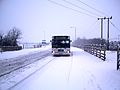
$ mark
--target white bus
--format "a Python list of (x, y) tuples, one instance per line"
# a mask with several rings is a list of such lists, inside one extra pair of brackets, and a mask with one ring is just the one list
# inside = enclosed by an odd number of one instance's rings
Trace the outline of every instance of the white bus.
[(52, 46), (52, 54), (53, 56), (58, 55), (69, 55), (69, 57), (71, 53), (70, 48), (70, 42), (71, 44), (70, 36), (52, 36), (52, 42), (51, 40)]

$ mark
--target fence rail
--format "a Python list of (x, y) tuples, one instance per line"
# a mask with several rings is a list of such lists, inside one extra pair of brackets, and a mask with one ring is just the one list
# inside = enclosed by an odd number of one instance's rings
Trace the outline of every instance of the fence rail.
[(118, 46), (117, 49), (117, 70), (120, 69), (120, 46)]
[(84, 51), (85, 51), (99, 58), (101, 58), (104, 62), (106, 58), (106, 47), (105, 46), (97, 45), (85, 45), (84, 47)]

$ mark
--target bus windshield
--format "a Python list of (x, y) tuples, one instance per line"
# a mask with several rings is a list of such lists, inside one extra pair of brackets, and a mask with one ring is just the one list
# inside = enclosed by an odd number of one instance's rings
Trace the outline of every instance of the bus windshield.
[(56, 39), (52, 40), (52, 48), (70, 48), (70, 40), (69, 39), (65, 39), (61, 40), (63, 39), (58, 40), (54, 40)]

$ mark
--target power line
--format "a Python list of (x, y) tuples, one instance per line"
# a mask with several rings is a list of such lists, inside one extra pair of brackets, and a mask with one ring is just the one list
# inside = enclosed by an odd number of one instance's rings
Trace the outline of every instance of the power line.
[(98, 20), (95, 21), (95, 22), (90, 25), (87, 29), (89, 32), (94, 33), (90, 31), (95, 31), (99, 28), (98, 24)]
[(82, 14), (95, 18), (96, 18), (98, 17), (85, 13), (80, 11), (66, 6), (64, 5), (51, 0), (47, 0), (50, 2), (59, 6), (61, 6), (65, 8), (69, 9)]
[(119, 27), (118, 29), (110, 20), (110, 22), (114, 28), (115, 28), (119, 31), (120, 31)]
[(79, 2), (83, 4), (96, 11), (100, 13), (108, 16), (107, 14), (99, 10), (98, 10), (91, 6), (87, 4), (80, 0), (76, 0)]
[(91, 31), (93, 27), (94, 29), (93, 25), (94, 26), (97, 24), (98, 20), (97, 20), (89, 26), (87, 30), (89, 30), (91, 27)]
[(89, 13), (97, 16), (101, 16), (97, 14), (90, 11), (79, 6), (68, 1), (64, 0), (63, 1), (71, 5), (83, 10), (89, 12)]

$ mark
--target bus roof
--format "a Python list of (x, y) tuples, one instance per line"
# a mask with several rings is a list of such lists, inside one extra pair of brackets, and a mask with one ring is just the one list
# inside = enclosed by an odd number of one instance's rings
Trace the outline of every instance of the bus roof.
[(64, 36), (52, 36), (52, 39), (70, 39), (70, 36), (66, 36), (68, 35)]

